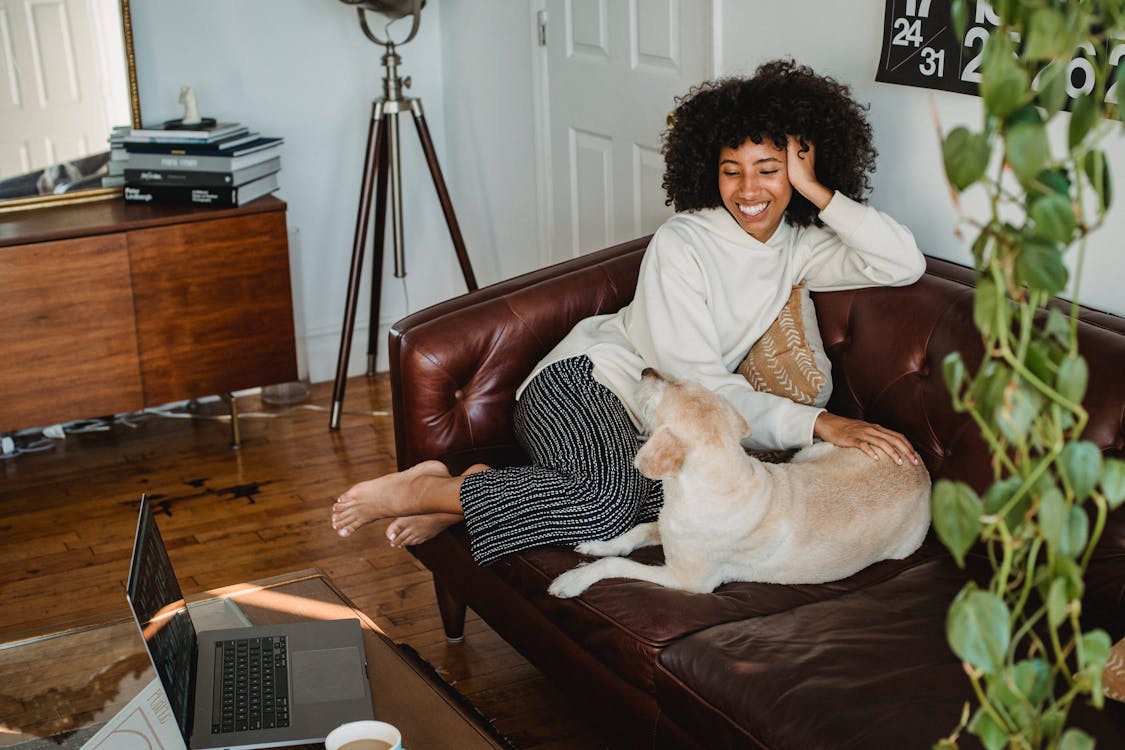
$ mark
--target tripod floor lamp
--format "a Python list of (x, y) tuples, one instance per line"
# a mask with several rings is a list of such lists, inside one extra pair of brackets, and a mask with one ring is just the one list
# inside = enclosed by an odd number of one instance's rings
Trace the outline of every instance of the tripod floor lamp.
[(411, 112), (465, 282), (470, 292), (478, 288), (419, 99), (403, 96), (403, 89), (410, 86), (410, 80), (399, 77), (398, 67), (401, 62), (394, 43), (377, 38), (367, 26), (365, 10), (371, 10), (398, 18), (409, 12), (414, 13), (414, 26), (402, 45), (413, 38), (417, 31), (422, 2), (356, 2), (342, 0), (347, 3), (357, 5), (361, 27), (370, 40), (385, 47), (382, 63), (385, 69), (383, 97), (374, 102), (367, 140), (366, 151), (346, 297), (344, 320), (330, 411), (330, 430), (339, 429), (360, 288), (368, 225), (374, 197), (373, 276), (371, 285), (370, 324), (368, 343), (367, 375), (374, 374), (377, 346), (379, 310), (388, 197), (390, 202), (394, 251), (394, 274), (398, 279), (405, 276), (405, 249), (403, 240), (399, 113)]

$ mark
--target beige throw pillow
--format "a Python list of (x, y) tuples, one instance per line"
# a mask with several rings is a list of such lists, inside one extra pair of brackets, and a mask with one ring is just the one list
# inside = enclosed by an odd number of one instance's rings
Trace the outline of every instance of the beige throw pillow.
[(1106, 696), (1117, 701), (1125, 702), (1125, 639), (1117, 643), (1111, 648), (1109, 658), (1103, 673), (1103, 688)]
[(745, 377), (756, 390), (786, 397), (798, 403), (820, 406), (826, 405), (830, 391), (830, 365), (824, 349), (808, 289), (802, 284), (794, 287), (788, 300), (774, 322), (753, 346), (736, 371)]

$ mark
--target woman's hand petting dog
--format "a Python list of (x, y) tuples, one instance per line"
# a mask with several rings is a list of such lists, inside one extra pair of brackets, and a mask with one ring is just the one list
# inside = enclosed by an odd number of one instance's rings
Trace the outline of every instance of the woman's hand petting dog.
[(879, 425), (843, 417), (823, 411), (818, 417), (814, 426), (814, 436), (840, 447), (856, 447), (873, 459), (879, 460), (881, 454), (885, 454), (898, 464), (908, 461), (918, 466), (920, 458), (909, 442), (902, 434)]

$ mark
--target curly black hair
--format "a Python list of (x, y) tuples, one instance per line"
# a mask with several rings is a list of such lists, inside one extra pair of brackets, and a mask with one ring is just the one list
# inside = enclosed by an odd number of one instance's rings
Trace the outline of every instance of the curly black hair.
[[(820, 183), (858, 201), (871, 189), (870, 174), (874, 172), (876, 155), (871, 128), (864, 115), (868, 108), (852, 99), (850, 87), (789, 60), (775, 60), (761, 65), (752, 77), (724, 79), (703, 83), (677, 99), (663, 136), (664, 173), (663, 184), (668, 204), (681, 211), (723, 206), (718, 187), (718, 156), (723, 147), (739, 148), (748, 138), (759, 144), (767, 138), (780, 148), (785, 146), (789, 134), (816, 145), (815, 172)], [(798, 227), (818, 223), (818, 209), (795, 190), (786, 212), (786, 221)]]

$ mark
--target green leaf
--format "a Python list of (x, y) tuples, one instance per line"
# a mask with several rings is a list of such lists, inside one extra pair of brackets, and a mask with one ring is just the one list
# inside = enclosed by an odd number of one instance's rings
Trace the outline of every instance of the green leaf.
[(1032, 13), (1024, 51), (1024, 57), (1033, 60), (1040, 60), (1058, 57), (1068, 53), (1072, 45), (1066, 22), (1061, 13), (1051, 8), (1039, 8)]
[(1057, 309), (1052, 307), (1048, 311), (1047, 321), (1043, 330), (1049, 336), (1065, 347), (1069, 345), (1070, 341), (1070, 326), (1068, 317)]
[(982, 745), (988, 750), (1004, 750), (1008, 744), (1008, 734), (997, 725), (991, 717), (983, 708), (979, 708), (970, 723), (968, 729), (981, 740)]
[(1109, 458), (1104, 461), (1101, 476), (1101, 487), (1111, 509), (1115, 509), (1120, 506), (1125, 499), (1125, 461), (1114, 458)]
[(954, 398), (956, 402), (960, 402), (960, 395), (964, 380), (966, 369), (963, 361), (960, 352), (954, 351), (949, 354), (943, 359), (942, 366), (943, 378), (947, 388)]
[(1078, 97), (1074, 102), (1071, 109), (1071, 117), (1068, 130), (1068, 144), (1071, 151), (1080, 144), (1098, 121), (1100, 116), (1098, 101), (1091, 95), (1086, 94)]
[(1055, 296), (1065, 288), (1068, 280), (1068, 272), (1058, 248), (1054, 244), (1027, 238), (1019, 249), (1015, 265), (1017, 280), (1033, 289), (1041, 290), (1051, 297)]
[[(986, 492), (982, 500), (984, 514), (993, 515), (998, 514), (1024, 483), (1019, 476), (1013, 476), (993, 483)], [(1005, 515), (1005, 522), (1009, 528), (1015, 528), (1028, 511), (1032, 501), (1030, 494), (1026, 493)]]
[(1056, 629), (1067, 619), (1069, 602), (1067, 597), (1068, 589), (1067, 581), (1063, 578), (1057, 578), (1052, 581), (1047, 598), (1048, 621), (1051, 628)]
[(1025, 364), (1032, 373), (1041, 380), (1049, 383), (1055, 376), (1056, 368), (1051, 358), (1050, 351), (1047, 344), (1041, 341), (1031, 340), (1026, 353)]
[(1079, 355), (1069, 355), (1060, 363), (1056, 380), (1056, 389), (1062, 397), (1076, 404), (1080, 404), (1085, 394), (1088, 382), (1088, 367), (1084, 358)]
[(1069, 728), (1063, 735), (1058, 745), (1058, 750), (1094, 750), (1095, 746), (1095, 741), (1087, 734), (1081, 730), (1076, 728)]
[(991, 150), (988, 140), (983, 134), (975, 133), (963, 126), (957, 126), (945, 139), (942, 147), (944, 164), (947, 176), (954, 187), (960, 191), (965, 189), (980, 179), (984, 174), (989, 163)]
[(1103, 671), (1108, 660), (1112, 643), (1110, 636), (1103, 630), (1098, 629), (1083, 634), (1081, 638), (1083, 651), (1083, 658), (1084, 662), (1081, 666), (1082, 671), (1100, 675)]
[(1011, 623), (1009, 611), (1003, 600), (990, 592), (978, 590), (970, 584), (970, 588), (963, 590), (953, 602), (948, 613), (946, 627), (948, 640), (955, 653), (961, 658), (989, 675), (997, 675), (1003, 668), (1005, 656), (1011, 637)]
[(1066, 716), (1063, 709), (1058, 709), (1045, 713), (1040, 719), (1041, 734), (1048, 740), (1057, 739), (1065, 726)]
[(996, 407), (1003, 402), (1005, 388), (1012, 376), (1011, 369), (996, 360), (987, 360), (982, 366), (977, 375), (973, 380), (969, 390), (971, 398), (976, 402), (977, 409), (983, 414), (991, 414)]
[(1095, 707), (1100, 709), (1104, 702), (1104, 697), (1102, 683), (1103, 673), (1108, 660), (1111, 647), (1111, 639), (1105, 631), (1099, 630), (1093, 630), (1081, 636), (1082, 653), (1081, 673), (1087, 683), (1090, 694), (1091, 702)]
[(1069, 197), (1056, 193), (1035, 200), (1032, 205), (1031, 216), (1035, 223), (1037, 232), (1047, 239), (1065, 243), (1069, 243), (1076, 229), (1077, 221), (1074, 209)]
[(1001, 292), (991, 278), (986, 276), (979, 278), (974, 293), (973, 317), (976, 328), (990, 340), (1002, 333), (997, 327), (997, 316), (999, 312), (1002, 326), (1006, 326), (1010, 316), (1006, 295)]
[(931, 500), (932, 521), (936, 533), (953, 555), (959, 566), (964, 567), (964, 556), (979, 536), (981, 528), (980, 518), (982, 509), (981, 502), (971, 487), (964, 483), (941, 479), (934, 485)]
[(1003, 400), (996, 408), (993, 416), (1001, 431), (1008, 440), (1014, 443), (1021, 443), (1026, 440), (1030, 425), (1039, 412), (1043, 400), (1038, 394), (1020, 381), (1013, 378), (1005, 387)]
[(1032, 182), (1050, 159), (1050, 147), (1045, 124), (1036, 122), (1020, 122), (1008, 129), (1006, 135), (1005, 158), (1021, 182), (1026, 185)]
[(1098, 150), (1089, 151), (1083, 161), (1083, 169), (1098, 196), (1101, 213), (1105, 213), (1112, 203), (1112, 181), (1108, 161), (1104, 151)]
[(1036, 182), (1033, 186), (1035, 193), (1042, 195), (1057, 194), (1068, 198), (1071, 184), (1067, 171), (1062, 168), (1044, 169), (1037, 177)]
[(1079, 506), (1070, 506), (1068, 513), (1061, 545), (1059, 550), (1061, 554), (1076, 558), (1084, 551), (1088, 538), (1088, 529), (1089, 519)]
[(1002, 30), (994, 30), (986, 41), (982, 57), (980, 92), (987, 114), (999, 118), (1004, 118), (1022, 106), (1024, 97), (1030, 87), (1030, 79), (1028, 73), (1019, 66), (1014, 54), (1011, 41)]
[(1066, 581), (1068, 600), (1080, 600), (1084, 593), (1085, 587), (1083, 579), (1083, 573), (1074, 559), (1059, 555), (1054, 558), (1051, 565), (1053, 576)]
[(987, 694), (990, 702), (1002, 708), (1002, 713), (1013, 721), (1016, 728), (1023, 729), (1032, 727), (1037, 722), (1037, 713), (1051, 686), (1051, 673), (1045, 662), (1038, 659), (1022, 661), (1015, 665), (1006, 668), (1001, 679), (989, 680)]
[(1067, 66), (1058, 60), (1046, 65), (1038, 76), (1039, 85), (1038, 94), (1038, 102), (1045, 110), (1048, 118), (1052, 117), (1063, 109), (1067, 101), (1068, 95), (1066, 86), (1067, 82)]
[(1051, 487), (1040, 495), (1037, 515), (1041, 531), (1050, 546), (1057, 550), (1064, 544), (1063, 539), (1066, 534), (1068, 510), (1064, 496), (1057, 488)]
[[(1118, 92), (1122, 91), (1125, 86), (1125, 65), (1118, 65), (1115, 71), (1110, 85), (1116, 85)], [(1125, 111), (1122, 106), (1120, 93), (1115, 107), (1117, 114), (1117, 119), (1121, 119), (1122, 112)]]
[(1102, 456), (1096, 445), (1088, 441), (1070, 442), (1063, 449), (1059, 457), (1059, 463), (1063, 474), (1074, 493), (1076, 501), (1080, 503), (1086, 499), (1097, 483), (1102, 467)]
[(1030, 659), (1019, 662), (1012, 670), (1013, 680), (1020, 693), (1026, 697), (1031, 704), (1037, 705), (1047, 698), (1051, 685), (1051, 671), (1047, 664), (1041, 659)]
[(964, 39), (968, 24), (968, 9), (966, 0), (953, 0), (950, 9), (951, 22), (956, 34), (956, 39)]

